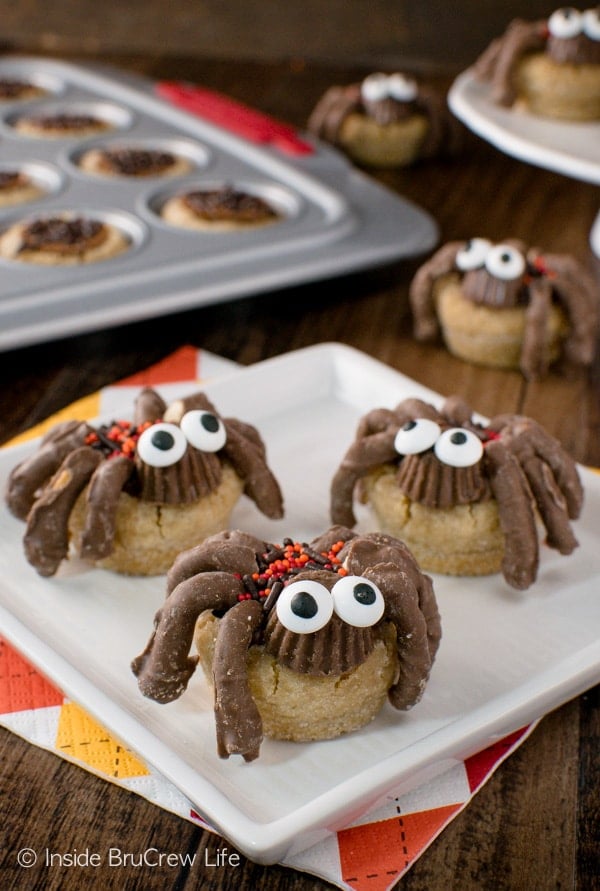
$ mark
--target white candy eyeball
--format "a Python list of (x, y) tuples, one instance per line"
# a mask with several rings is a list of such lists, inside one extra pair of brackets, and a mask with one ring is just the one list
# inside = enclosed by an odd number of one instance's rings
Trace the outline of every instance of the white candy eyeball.
[(551, 16), (548, 21), (548, 27), (550, 34), (554, 37), (562, 39), (568, 39), (578, 36), (582, 31), (582, 14), (576, 9), (569, 7), (557, 9)]
[(382, 73), (375, 73), (366, 77), (363, 81), (361, 87), (361, 94), (364, 100), (371, 102), (375, 102), (380, 101), (386, 98), (388, 94), (388, 76)]
[(400, 73), (396, 73), (388, 76), (387, 87), (387, 92), (390, 97), (400, 102), (410, 102), (415, 100), (418, 91), (416, 81)]
[(375, 625), (383, 616), (385, 609), (385, 602), (382, 594), (378, 587), (371, 581), (363, 577), (350, 575), (341, 578), (333, 587), (332, 593), (335, 612), (342, 620), (355, 627), (369, 627)]
[(285, 628), (294, 633), (303, 634), (313, 633), (321, 629), (330, 621), (334, 607), (332, 594), (325, 586), (313, 580), (296, 580), (284, 587), (276, 602), (276, 610), (278, 619)]
[(180, 422), (180, 427), (189, 443), (198, 450), (205, 452), (217, 452), (225, 445), (227, 437), (225, 425), (214, 413), (204, 410), (192, 410), (184, 414)]
[(152, 425), (142, 433), (137, 443), (137, 454), (144, 463), (154, 467), (168, 467), (180, 461), (187, 449), (187, 440), (181, 429), (175, 424), (161, 422)]
[(583, 33), (589, 38), (595, 41), (600, 41), (600, 7), (596, 7), (596, 8), (585, 10), (582, 16), (582, 25)]
[(523, 254), (514, 247), (504, 244), (499, 244), (490, 249), (485, 262), (486, 270), (493, 276), (499, 279), (506, 280), (511, 280), (516, 279), (522, 276), (526, 269), (526, 262)]
[(440, 435), (441, 431), (440, 427), (435, 421), (424, 418), (419, 418), (405, 423), (398, 431), (395, 437), (394, 443), (394, 447), (397, 452), (402, 455), (418, 454), (432, 447)]
[(439, 460), (446, 465), (458, 468), (471, 466), (477, 463), (481, 459), (483, 452), (483, 445), (480, 439), (472, 432), (463, 428), (451, 428), (443, 432), (435, 444), (434, 451)]
[(456, 256), (456, 265), (459, 270), (463, 271), (467, 271), (482, 267), (484, 265), (486, 257), (492, 245), (489, 240), (482, 238), (472, 238), (466, 243), (465, 247), (458, 252)]

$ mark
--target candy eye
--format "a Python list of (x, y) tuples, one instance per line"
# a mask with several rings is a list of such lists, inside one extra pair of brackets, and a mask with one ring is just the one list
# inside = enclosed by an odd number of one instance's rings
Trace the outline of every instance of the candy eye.
[(342, 620), (355, 627), (369, 627), (377, 623), (384, 614), (385, 604), (382, 593), (374, 583), (361, 576), (347, 576), (342, 578), (333, 586), (332, 593), (335, 612)]
[(479, 461), (483, 453), (483, 446), (481, 440), (472, 432), (463, 428), (450, 428), (443, 433), (435, 444), (434, 451), (439, 460), (446, 465), (458, 468), (472, 466)]
[(551, 35), (556, 38), (567, 39), (575, 37), (581, 33), (582, 29), (582, 15), (577, 9), (566, 7), (557, 10), (551, 15), (548, 21), (548, 28)]
[(333, 613), (333, 598), (331, 592), (323, 585), (313, 580), (298, 580), (287, 585), (279, 595), (276, 605), (277, 616), (282, 625), (291, 632), (301, 634), (313, 633), (324, 627), (329, 621)]
[(491, 247), (491, 242), (483, 238), (473, 238), (468, 241), (463, 249), (458, 252), (456, 256), (456, 265), (459, 270), (466, 271), (482, 267), (484, 265), (486, 257)]
[(361, 93), (364, 100), (371, 102), (375, 102), (380, 101), (386, 98), (388, 94), (388, 77), (384, 74), (378, 73), (374, 73), (364, 79), (361, 86)]
[(402, 455), (418, 454), (432, 447), (440, 435), (441, 429), (439, 425), (432, 420), (424, 418), (419, 418), (405, 423), (397, 433), (394, 442), (394, 447), (397, 452)]
[(197, 449), (204, 452), (218, 452), (225, 444), (227, 439), (225, 425), (214, 413), (204, 410), (193, 410), (184, 414), (180, 422), (180, 427), (189, 443)]
[(490, 249), (485, 262), (486, 268), (490, 275), (503, 280), (511, 280), (516, 279), (524, 274), (526, 267), (525, 257), (515, 248), (509, 245), (499, 244)]
[(596, 41), (600, 41), (600, 8), (599, 8), (585, 10), (582, 16), (583, 28), (583, 33), (589, 38)]
[(173, 424), (161, 422), (153, 425), (145, 430), (141, 435), (137, 444), (137, 454), (144, 463), (154, 467), (166, 467), (177, 463), (183, 456), (187, 449), (187, 440), (179, 427)]
[(387, 82), (387, 94), (392, 98), (400, 102), (413, 102), (417, 95), (417, 86), (416, 81), (400, 73), (389, 75)]

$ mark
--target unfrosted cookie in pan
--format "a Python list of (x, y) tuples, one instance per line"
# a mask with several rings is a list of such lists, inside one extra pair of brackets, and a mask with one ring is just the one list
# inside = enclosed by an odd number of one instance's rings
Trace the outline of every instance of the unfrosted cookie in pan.
[(504, 34), (493, 42), (475, 63), (473, 71), (478, 78), (490, 84), (492, 100), (497, 104), (527, 111), (535, 115), (569, 121), (587, 121), (600, 120), (600, 7), (580, 11), (572, 7), (563, 7), (553, 12), (548, 19), (530, 22), (517, 19), (511, 22)]
[(26, 114), (20, 115), (13, 121), (13, 128), (22, 135), (44, 139), (60, 139), (74, 137), (85, 137), (112, 130), (114, 125), (108, 120), (96, 115), (79, 112), (73, 113), (65, 111), (54, 113), (37, 112), (33, 114)]
[(117, 227), (106, 221), (74, 215), (61, 214), (53, 216), (46, 216), (14, 223), (0, 236), (0, 257), (19, 262), (52, 266), (86, 264), (111, 259), (129, 249), (131, 245), (129, 238)]
[(188, 173), (191, 169), (192, 165), (187, 159), (174, 153), (162, 150), (122, 146), (124, 147), (93, 148), (83, 153), (78, 162), (80, 168), (89, 173), (105, 176), (121, 176), (138, 178), (160, 176), (173, 176)]
[(0, 170), (0, 207), (15, 205), (35, 200), (39, 198), (44, 194), (44, 190), (25, 172), (16, 168)]
[(45, 88), (33, 82), (16, 78), (0, 77), (0, 101), (6, 101), (23, 100), (39, 98), (47, 94)]
[(235, 189), (229, 186), (216, 189), (198, 189), (173, 196), (166, 201), (161, 210), (161, 217), (172, 225), (185, 228), (212, 231), (230, 231), (270, 225), (280, 220), (281, 216), (268, 202), (258, 195)]

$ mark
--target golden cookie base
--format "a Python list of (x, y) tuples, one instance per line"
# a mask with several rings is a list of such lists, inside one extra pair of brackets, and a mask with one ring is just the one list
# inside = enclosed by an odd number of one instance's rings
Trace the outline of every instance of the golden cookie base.
[(460, 505), (450, 508), (433, 508), (414, 503), (399, 491), (396, 481), (396, 468), (392, 465), (385, 465), (362, 479), (363, 497), (371, 506), (383, 531), (404, 541), (412, 551), (421, 568), (426, 571), (459, 576), (475, 576), (493, 574), (500, 570), (504, 552), (504, 537), (500, 525), (497, 503), (492, 499), (469, 505)]
[[(198, 501), (185, 505), (157, 505), (141, 501), (125, 493), (121, 494), (117, 511), (115, 540), (113, 554), (95, 562), (95, 566), (128, 575), (152, 576), (166, 573), (179, 553), (199, 543), (207, 537), (228, 528), (231, 511), (243, 492), (243, 482), (229, 465), (224, 465), (222, 481), (217, 489)], [(84, 520), (86, 489), (79, 497), (70, 516), (69, 531), (71, 538), (71, 550), (74, 555), (79, 553)]]
[[(295, 672), (279, 664), (259, 646), (252, 646), (249, 652), (248, 675), (251, 693), (261, 716), (265, 736), (298, 742), (329, 739), (357, 729), (370, 722), (382, 708), (387, 698), (388, 691), (394, 682), (398, 668), (394, 627), (388, 624), (385, 639), (379, 639), (367, 660), (355, 669), (341, 676), (315, 677)], [(212, 683), (212, 664), (219, 620), (208, 610), (200, 616), (196, 626), (195, 643), (206, 678)]]

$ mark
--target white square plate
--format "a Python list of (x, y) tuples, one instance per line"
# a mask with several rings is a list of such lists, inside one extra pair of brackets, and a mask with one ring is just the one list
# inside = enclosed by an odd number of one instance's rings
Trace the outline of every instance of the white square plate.
[[(304, 744), (264, 741), (259, 760), (246, 765), (241, 758), (217, 758), (211, 692), (199, 671), (180, 700), (163, 707), (142, 697), (128, 665), (149, 638), (154, 613), (164, 597), (164, 579), (126, 578), (103, 571), (66, 572), (50, 580), (40, 578), (21, 555), (22, 524), (0, 508), (0, 630), (67, 693), (183, 791), (206, 819), (252, 860), (277, 862), (307, 833), (344, 826), (391, 788), (411, 787), (449, 759), (466, 757), (583, 691), (600, 679), (600, 552), (596, 544), (600, 517), (600, 477), (582, 468), (586, 499), (583, 516), (575, 525), (581, 547), (568, 559), (544, 548), (538, 582), (527, 592), (512, 591), (499, 576), (460, 579), (434, 576), (444, 638), (423, 700), (410, 713), (397, 713), (390, 705), (364, 730), (328, 742)], [(284, 488), (286, 520), (267, 521), (246, 498), (237, 506), (232, 525), (276, 542), (287, 535), (305, 541), (328, 528), (329, 481), (354, 435), (357, 419), (372, 407), (393, 406), (407, 396), (441, 399), (410, 379), (347, 346), (324, 344), (269, 360), (212, 383), (205, 388), (220, 411), (255, 423), (268, 445), (269, 461)], [(35, 446), (30, 444), (0, 451), (0, 477), (4, 482), (11, 468)], [(362, 511), (359, 528), (369, 529), (368, 512)]]

